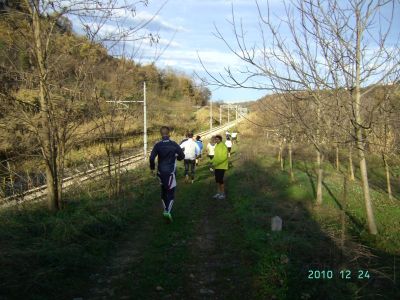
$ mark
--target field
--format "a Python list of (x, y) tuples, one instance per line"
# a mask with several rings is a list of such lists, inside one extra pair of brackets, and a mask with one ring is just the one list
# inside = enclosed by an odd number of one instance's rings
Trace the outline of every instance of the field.
[[(40, 204), (0, 211), (0, 299), (148, 299), (270, 299), (397, 299), (400, 295), (400, 285), (395, 276), (400, 254), (400, 238), (398, 234), (400, 207), (398, 190), (395, 200), (390, 202), (380, 187), (378, 174), (372, 193), (376, 213), (379, 235), (373, 238), (366, 231), (362, 195), (358, 179), (354, 183), (346, 180), (347, 192), (343, 194), (344, 176), (326, 161), (323, 206), (314, 205), (315, 174), (309, 158), (301, 150), (295, 151), (295, 181), (291, 182), (287, 172), (281, 171), (274, 146), (265, 139), (259, 139), (246, 127), (239, 128), (240, 135), (239, 144), (234, 146), (230, 169), (226, 174), (227, 200), (215, 200), (211, 198), (215, 191), (214, 181), (204, 157), (197, 171), (195, 184), (184, 184), (182, 165), (178, 170), (178, 191), (173, 211), (174, 223), (166, 224), (162, 218), (158, 182), (151, 176), (146, 167), (129, 172), (123, 179), (123, 192), (119, 199), (110, 199), (101, 181), (76, 188), (66, 196), (67, 208), (55, 214), (47, 212)], [(271, 232), (271, 219), (275, 215), (283, 219), (283, 231)]]

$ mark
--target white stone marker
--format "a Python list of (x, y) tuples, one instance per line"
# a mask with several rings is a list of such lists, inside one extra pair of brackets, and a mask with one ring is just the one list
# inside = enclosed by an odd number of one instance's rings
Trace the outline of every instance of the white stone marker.
[(274, 231), (281, 231), (282, 229), (282, 219), (278, 216), (276, 216), (271, 219), (271, 230)]

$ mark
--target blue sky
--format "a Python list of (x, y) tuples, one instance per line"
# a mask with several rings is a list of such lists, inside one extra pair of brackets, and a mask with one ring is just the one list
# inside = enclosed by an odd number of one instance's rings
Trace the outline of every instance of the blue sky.
[[(160, 37), (159, 44), (155, 46), (146, 41), (139, 43), (130, 43), (126, 48), (131, 50), (140, 48), (134, 59), (145, 64), (154, 61), (157, 56), (156, 65), (162, 68), (171, 68), (179, 72), (191, 75), (195, 72), (202, 77), (208, 77), (199, 61), (198, 56), (200, 57), (209, 72), (218, 77), (219, 72), (223, 73), (225, 67), (231, 67), (235, 74), (241, 74), (236, 70), (243, 69), (245, 64), (232, 54), (224, 43), (213, 35), (216, 31), (214, 25), (232, 42), (234, 36), (230, 25), (232, 4), (235, 12), (236, 20), (242, 20), (245, 30), (246, 41), (251, 44), (260, 40), (256, 5), (254, 0), (185, 0), (151, 1), (148, 6), (137, 5), (137, 12), (135, 16), (127, 16), (127, 23), (141, 23), (153, 18), (152, 22), (148, 24), (144, 33), (158, 33)], [(226, 102), (238, 102), (258, 99), (268, 92), (249, 89), (240, 89), (218, 88), (210, 86), (213, 100), (222, 100)], [(286, 15), (281, 0), (269, 0), (272, 18), (276, 21)], [(399, 5), (397, 4), (395, 23), (400, 19)], [(258, 0), (261, 4), (261, 9), (265, 11), (265, 0)], [(112, 29), (113, 24), (107, 24), (103, 29)], [(159, 14), (154, 14), (162, 7)], [(261, 82), (266, 79), (260, 78)], [(395, 28), (399, 27), (394, 23)], [(386, 13), (391, 12), (387, 9)]]
[[(197, 56), (199, 56), (208, 70), (215, 75), (223, 71), (225, 66), (234, 66), (238, 67), (243, 64), (240, 60), (231, 53), (222, 42), (213, 35), (215, 32), (214, 24), (223, 31), (230, 34), (230, 27), (226, 20), (231, 19), (231, 9), (232, 1), (228, 0), (186, 0), (182, 1), (178, 0), (169, 0), (152, 24), (152, 29), (158, 30), (162, 38), (162, 44), (168, 43), (172, 36), (174, 37), (172, 42), (157, 62), (157, 65), (163, 67), (167, 66), (184, 72), (189, 75), (195, 72), (202, 76), (207, 76)], [(265, 95), (266, 91), (259, 91), (244, 89), (217, 88), (214, 86), (210, 86), (213, 100), (222, 100), (226, 102), (233, 102), (255, 100)], [(254, 1), (248, 0), (234, 0), (233, 5), (236, 14), (244, 19), (247, 25), (254, 28), (257, 24), (256, 15), (256, 9)], [(153, 1), (149, 6), (148, 11), (155, 11), (160, 2)], [(146, 57), (148, 60), (152, 57)]]

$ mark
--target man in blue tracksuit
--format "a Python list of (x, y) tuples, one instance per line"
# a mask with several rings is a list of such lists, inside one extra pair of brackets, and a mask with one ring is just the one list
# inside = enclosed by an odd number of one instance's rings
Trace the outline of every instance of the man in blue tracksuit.
[(173, 204), (176, 185), (176, 159), (182, 160), (186, 157), (180, 146), (169, 138), (169, 127), (163, 126), (160, 130), (162, 140), (156, 143), (151, 151), (150, 160), (150, 168), (154, 173), (155, 167), (155, 158), (158, 157), (158, 170), (157, 174), (160, 180), (161, 188), (161, 197), (164, 208), (164, 217), (171, 221), (172, 221), (171, 211)]

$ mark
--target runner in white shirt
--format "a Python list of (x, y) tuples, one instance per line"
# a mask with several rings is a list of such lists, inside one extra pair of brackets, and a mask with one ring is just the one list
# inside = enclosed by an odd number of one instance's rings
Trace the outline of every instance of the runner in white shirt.
[[(216, 145), (215, 136), (212, 136), (208, 144), (207, 145), (207, 150), (208, 156), (210, 160), (211, 161), (214, 157), (215, 149)], [(213, 170), (212, 165), (210, 161), (209, 166), (209, 170), (212, 172), (214, 172), (214, 168)]]
[(216, 145), (215, 141), (215, 137), (213, 136), (212, 136), (209, 143), (207, 145), (207, 149), (208, 157), (211, 159), (213, 159), (214, 155), (214, 150)]
[(185, 174), (185, 181), (188, 182), (189, 180), (189, 169), (190, 167), (191, 175), (191, 180), (192, 184), (194, 182), (195, 168), (196, 157), (200, 154), (201, 150), (197, 143), (193, 140), (193, 133), (190, 133), (186, 136), (189, 138), (180, 145), (180, 146), (184, 151), (185, 156), (184, 160)]
[(228, 157), (230, 157), (232, 145), (232, 140), (231, 142), (230, 138), (228, 138), (225, 143), (225, 144), (228, 149)]
[(232, 136), (231, 134), (232, 139), (232, 143), (237, 141), (237, 132), (232, 132)]

